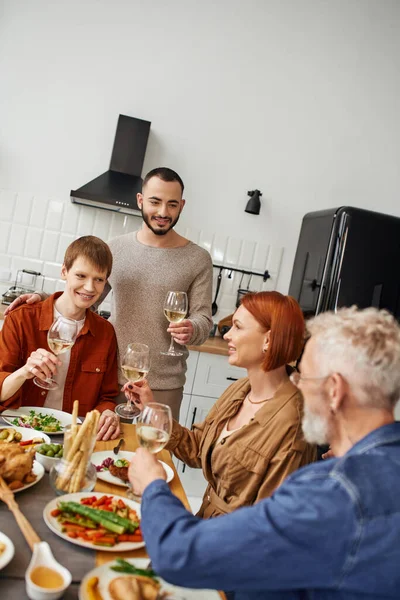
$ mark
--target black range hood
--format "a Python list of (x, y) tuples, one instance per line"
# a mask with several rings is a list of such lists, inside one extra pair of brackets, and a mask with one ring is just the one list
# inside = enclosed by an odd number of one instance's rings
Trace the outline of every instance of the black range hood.
[(142, 190), (142, 180), (141, 176), (150, 128), (151, 122), (123, 115), (119, 115), (117, 127), (109, 170), (76, 190), (71, 190), (71, 202), (122, 213), (141, 216), (136, 200), (136, 194)]

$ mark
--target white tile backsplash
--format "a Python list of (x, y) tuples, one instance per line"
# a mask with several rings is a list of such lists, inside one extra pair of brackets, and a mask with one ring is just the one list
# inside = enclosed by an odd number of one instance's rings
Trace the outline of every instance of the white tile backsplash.
[(239, 267), (247, 270), (251, 270), (253, 265), (253, 259), (255, 252), (256, 243), (248, 240), (244, 240), (242, 245), (239, 259), (237, 263)]
[(8, 241), (8, 253), (12, 255), (24, 255), (24, 250), (25, 240), (27, 233), (27, 226), (15, 223), (11, 223), (11, 229)]
[(35, 227), (29, 227), (27, 230), (26, 241), (25, 239), (24, 255), (34, 258), (39, 259), (41, 252), (44, 231)]
[(30, 222), (30, 216), (32, 209), (32, 195), (25, 193), (18, 193), (16, 197), (16, 202), (14, 214), (13, 218), (13, 222), (19, 224), (28, 225)]
[(58, 246), (56, 258), (56, 262), (60, 264), (62, 264), (64, 259), (65, 252), (67, 248), (76, 238), (76, 236), (72, 234), (66, 234), (62, 233), (60, 236)]
[(1, 220), (8, 221), (9, 223), (12, 221), (15, 208), (16, 204), (16, 193), (10, 190), (0, 190), (0, 216)]
[(46, 229), (60, 231), (61, 227), (63, 211), (64, 203), (60, 201), (54, 200), (49, 201), (46, 224)]
[[(79, 206), (80, 213), (76, 233), (76, 237), (84, 236), (93, 234), (93, 227), (95, 218), (94, 209), (84, 206)], [(109, 218), (111, 219), (111, 215)]]
[[(75, 237), (79, 237), (77, 235), (78, 222), (80, 213), (80, 206), (77, 205), (70, 202), (66, 202), (64, 207), (63, 216), (63, 220), (61, 229), (64, 234), (69, 233)], [(106, 211), (96, 211), (96, 213), (101, 213)]]
[[(0, 190), (0, 291), (5, 291), (15, 280), (17, 270), (30, 269), (45, 274), (44, 290), (48, 293), (64, 289), (64, 282), (59, 279), (65, 250), (72, 241), (82, 235), (95, 235), (107, 241), (115, 236), (137, 230), (141, 224), (141, 218), (119, 214), (104, 210), (72, 204), (68, 197), (62, 200), (6, 190)], [(218, 299), (218, 311), (214, 317), (214, 323), (234, 312), (238, 287), (245, 289), (249, 286), (250, 291), (269, 290), (275, 289), (283, 254), (283, 247), (271, 247), (265, 243), (256, 243), (252, 240), (239, 239), (187, 226), (181, 233), (210, 252), (214, 263), (227, 265), (222, 274), (222, 283)], [(229, 276), (229, 266), (253, 271), (262, 274), (268, 268), (272, 276), (267, 282), (263, 283), (262, 277), (253, 276), (249, 285), (249, 276), (234, 272)], [(101, 306), (101, 310), (110, 310), (111, 302), (111, 294)], [(219, 270), (214, 268), (213, 285), (213, 298)], [(17, 211), (25, 214), (17, 218), (13, 218)], [(41, 288), (41, 279), (37, 280), (36, 287)]]
[(46, 262), (44, 269), (44, 274), (46, 278), (48, 277), (54, 279), (59, 279), (61, 271), (62, 265), (63, 264), (59, 263)]
[(32, 227), (45, 228), (46, 224), (48, 205), (49, 202), (47, 198), (39, 196), (33, 197), (32, 204), (33, 204), (31, 213), (30, 218), (30, 224)]
[(11, 223), (7, 222), (4, 222), (0, 221), (0, 253), (7, 253), (9, 240), (11, 229)]
[(54, 262), (56, 260), (58, 244), (60, 235), (59, 231), (56, 232), (47, 230), (44, 233), (40, 256), (41, 260)]

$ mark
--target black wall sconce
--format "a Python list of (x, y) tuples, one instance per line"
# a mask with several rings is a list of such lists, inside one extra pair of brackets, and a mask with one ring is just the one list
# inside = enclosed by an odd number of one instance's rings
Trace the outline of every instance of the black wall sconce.
[(262, 196), (262, 193), (257, 189), (252, 191), (248, 191), (247, 193), (250, 198), (246, 205), (245, 212), (256, 215), (260, 214), (260, 206), (261, 208), (260, 196)]

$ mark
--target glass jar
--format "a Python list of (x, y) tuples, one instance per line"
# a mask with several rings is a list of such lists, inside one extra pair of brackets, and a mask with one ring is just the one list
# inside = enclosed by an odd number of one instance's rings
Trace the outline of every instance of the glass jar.
[[(71, 491), (68, 487), (67, 483), (72, 480), (73, 474), (70, 478), (71, 472), (71, 464), (64, 459), (62, 459), (52, 466), (49, 475), (50, 483), (57, 495), (61, 495), (71, 493)], [(97, 479), (97, 474), (95, 466), (89, 461), (86, 467), (86, 471), (84, 475), (79, 481), (78, 489), (74, 489), (75, 492), (89, 492), (94, 489)]]

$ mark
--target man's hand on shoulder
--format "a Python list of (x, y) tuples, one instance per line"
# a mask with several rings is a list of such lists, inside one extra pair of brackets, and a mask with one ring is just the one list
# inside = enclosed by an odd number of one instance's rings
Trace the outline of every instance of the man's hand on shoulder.
[(170, 333), (176, 342), (182, 345), (185, 345), (189, 343), (193, 335), (194, 327), (193, 329), (193, 324), (188, 318), (178, 323), (170, 323), (167, 331)]
[(15, 299), (7, 308), (4, 312), (4, 317), (11, 313), (14, 309), (21, 305), (25, 303), (29, 304), (33, 304), (42, 300), (40, 294), (34, 292), (34, 293), (23, 294)]

